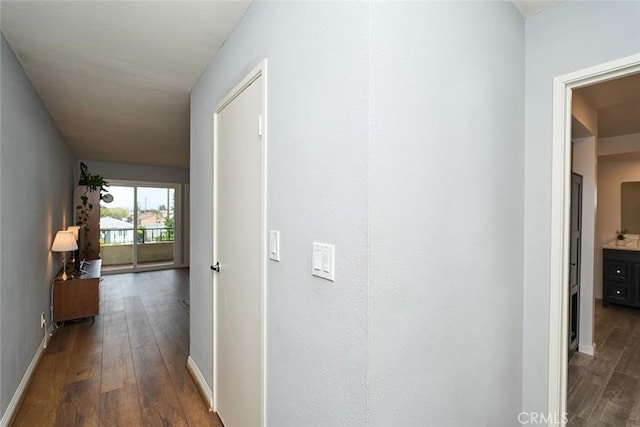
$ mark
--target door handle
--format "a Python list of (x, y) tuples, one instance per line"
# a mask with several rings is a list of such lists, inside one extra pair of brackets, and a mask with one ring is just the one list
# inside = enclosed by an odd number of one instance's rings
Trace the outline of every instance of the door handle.
[(210, 266), (211, 270), (218, 272), (220, 272), (220, 266), (219, 262), (216, 262), (216, 264)]

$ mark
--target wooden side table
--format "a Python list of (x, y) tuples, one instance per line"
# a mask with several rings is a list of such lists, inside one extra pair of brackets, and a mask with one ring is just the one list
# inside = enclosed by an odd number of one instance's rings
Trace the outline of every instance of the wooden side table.
[(61, 275), (57, 276), (53, 281), (52, 298), (52, 321), (56, 323), (61, 322), (95, 316), (99, 314), (99, 287), (100, 281), (101, 259), (91, 260), (89, 265), (85, 264), (82, 269), (88, 273), (80, 275), (74, 272), (72, 278), (65, 281), (61, 281)]

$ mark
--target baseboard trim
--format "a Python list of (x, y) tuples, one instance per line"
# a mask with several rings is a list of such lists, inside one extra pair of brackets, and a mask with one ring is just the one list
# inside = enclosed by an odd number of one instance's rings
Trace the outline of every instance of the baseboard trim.
[(580, 344), (578, 347), (578, 352), (586, 354), (592, 356), (594, 356), (595, 352), (595, 345), (584, 345)]
[(13, 420), (25, 395), (32, 378), (49, 340), (49, 334), (47, 333), (43, 338), (35, 354), (27, 368), (5, 412), (0, 420), (0, 427), (8, 427)]
[(207, 406), (209, 412), (213, 412), (213, 394), (205, 379), (200, 370), (191, 356), (188, 356), (187, 363), (187, 369), (190, 374), (194, 380), (202, 398), (204, 402)]

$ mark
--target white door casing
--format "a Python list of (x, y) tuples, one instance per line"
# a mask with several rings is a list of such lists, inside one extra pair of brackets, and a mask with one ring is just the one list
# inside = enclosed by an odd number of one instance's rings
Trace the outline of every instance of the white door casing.
[(266, 207), (266, 134), (265, 130), (266, 82), (266, 59), (220, 103), (214, 115), (214, 154), (213, 265), (219, 264), (219, 271), (214, 273), (214, 409), (227, 427), (247, 427), (264, 425), (265, 413), (265, 317)]
[(566, 410), (568, 339), (569, 243), (570, 222), (571, 150), (571, 111), (572, 91), (579, 88), (622, 77), (640, 72), (640, 53), (582, 70), (556, 77), (553, 82), (553, 120), (551, 196), (550, 263), (549, 298), (549, 365), (548, 402), (549, 426), (555, 426), (557, 420), (562, 420)]

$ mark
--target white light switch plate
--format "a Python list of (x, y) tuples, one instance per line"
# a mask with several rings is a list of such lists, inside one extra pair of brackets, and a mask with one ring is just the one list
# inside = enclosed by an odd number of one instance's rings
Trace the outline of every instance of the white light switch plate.
[(328, 244), (313, 242), (312, 265), (312, 275), (320, 277), (331, 281), (335, 281), (335, 246)]
[(280, 261), (280, 235), (279, 231), (269, 231), (269, 259), (276, 261)]

